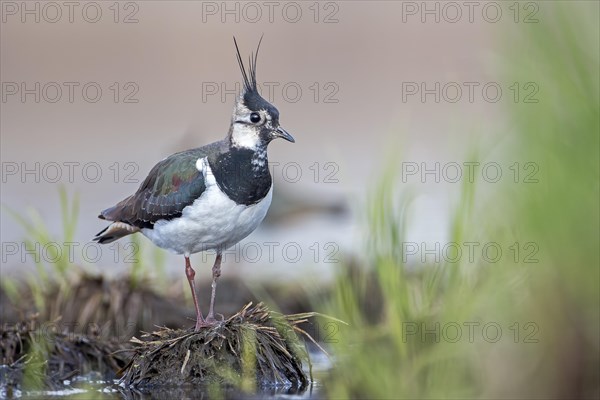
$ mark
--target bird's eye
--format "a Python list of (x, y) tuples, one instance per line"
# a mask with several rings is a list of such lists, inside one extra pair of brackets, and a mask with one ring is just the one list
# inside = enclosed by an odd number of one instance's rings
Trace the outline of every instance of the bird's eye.
[(260, 122), (261, 118), (261, 117), (258, 113), (254, 112), (250, 114), (250, 120), (252, 123), (256, 123)]

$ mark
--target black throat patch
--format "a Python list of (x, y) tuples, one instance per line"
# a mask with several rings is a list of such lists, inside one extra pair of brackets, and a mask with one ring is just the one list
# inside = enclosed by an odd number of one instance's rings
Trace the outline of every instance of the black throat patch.
[(229, 198), (238, 204), (251, 205), (260, 202), (268, 193), (271, 187), (272, 182), (266, 152), (266, 148), (255, 151), (250, 149), (233, 147), (228, 152), (215, 154), (208, 157), (209, 164), (218, 186)]

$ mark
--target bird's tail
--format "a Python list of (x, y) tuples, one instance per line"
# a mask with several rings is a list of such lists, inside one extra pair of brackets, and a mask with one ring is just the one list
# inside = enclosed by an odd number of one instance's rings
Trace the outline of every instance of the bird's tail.
[(113, 223), (98, 233), (92, 240), (96, 241), (101, 244), (105, 244), (110, 243), (123, 237), (137, 232), (141, 229), (134, 226), (127, 224), (123, 222), (113, 222)]

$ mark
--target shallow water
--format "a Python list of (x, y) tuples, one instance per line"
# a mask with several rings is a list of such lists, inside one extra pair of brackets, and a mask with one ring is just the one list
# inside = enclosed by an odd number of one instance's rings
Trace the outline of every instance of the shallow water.
[[(181, 399), (212, 398), (216, 397), (242, 399), (317, 399), (322, 398), (322, 379), (332, 365), (328, 357), (318, 351), (310, 351), (313, 379), (306, 387), (302, 388), (290, 386), (266, 386), (258, 387), (254, 392), (245, 392), (232, 387), (196, 386), (160, 387), (149, 389), (139, 390), (125, 387), (116, 380), (112, 382), (98, 380), (94, 374), (63, 381), (64, 387), (60, 389), (50, 390), (32, 390), (28, 391), (20, 390), (8, 391), (0, 385), (0, 399), (34, 399), (73, 398), (83, 399), (87, 398), (118, 399), (131, 400), (177, 398)], [(308, 372), (308, 365), (304, 368)]]

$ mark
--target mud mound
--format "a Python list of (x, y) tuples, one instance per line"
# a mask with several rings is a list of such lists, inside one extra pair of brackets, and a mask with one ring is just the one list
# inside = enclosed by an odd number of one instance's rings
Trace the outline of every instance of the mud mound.
[(310, 313), (290, 315), (286, 316), (271, 312), (262, 304), (254, 306), (250, 302), (235, 315), (213, 327), (204, 328), (197, 332), (190, 330), (176, 330), (165, 328), (143, 335), (141, 340), (134, 338), (133, 342), (139, 344), (136, 354), (126, 368), (121, 382), (127, 386), (139, 389), (157, 387), (172, 387), (184, 385), (200, 385), (209, 384), (230, 385), (251, 390), (257, 387), (282, 386), (303, 388), (309, 383), (309, 376), (303, 369), (302, 361), (308, 362), (308, 354), (296, 334), (305, 332), (296, 326), (315, 314)]

